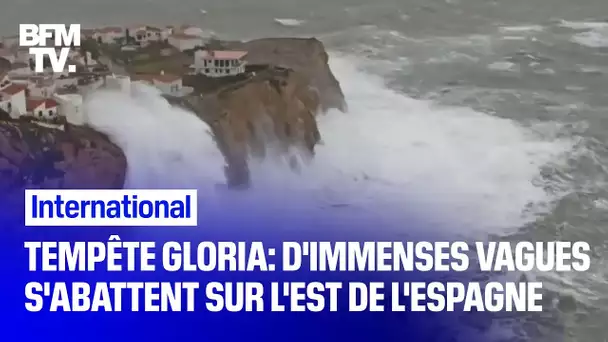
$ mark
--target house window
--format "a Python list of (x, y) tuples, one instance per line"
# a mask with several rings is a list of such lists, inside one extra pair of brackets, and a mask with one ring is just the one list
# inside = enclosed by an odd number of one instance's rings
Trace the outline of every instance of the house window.
[(49, 116), (51, 117), (55, 114), (54, 113), (51, 109), (49, 112)]
[(221, 66), (219, 64), (219, 60), (215, 60), (214, 62), (214, 66), (217, 67)]
[(42, 117), (43, 116), (43, 112), (41, 111), (39, 111), (38, 114), (39, 117)]
[(8, 112), (11, 112), (12, 110), (12, 103), (9, 102), (7, 106)]
[(210, 69), (209, 68), (205, 68), (205, 73), (207, 73), (207, 75), (210, 71)]

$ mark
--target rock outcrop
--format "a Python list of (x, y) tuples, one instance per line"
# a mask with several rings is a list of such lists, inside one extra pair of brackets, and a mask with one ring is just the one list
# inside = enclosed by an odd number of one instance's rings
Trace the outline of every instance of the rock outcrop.
[(89, 128), (84, 127), (66, 126), (65, 130), (44, 127), (36, 123), (22, 120), (12, 120), (0, 119), (0, 196), (3, 200), (12, 195), (22, 198), (22, 189), (28, 188), (122, 188), (124, 184), (127, 161), (121, 149), (109, 141), (107, 137)]
[(186, 78), (184, 82), (198, 90), (199, 95), (187, 98), (188, 106), (210, 125), (220, 148), (226, 159), (226, 171), (228, 183), (234, 186), (246, 186), (249, 182), (248, 162), (251, 157), (263, 158), (272, 155), (286, 158), (290, 167), (298, 169), (298, 158), (308, 158), (314, 155), (315, 145), (321, 140), (315, 117), (319, 113), (334, 108), (345, 111), (345, 103), (343, 93), (328, 64), (328, 56), (321, 42), (315, 39), (282, 38), (278, 39), (263, 39), (242, 43), (237, 42), (221, 43), (223, 48), (247, 50), (249, 66), (247, 75), (231, 79), (213, 80), (200, 75)]
[(323, 111), (334, 108), (344, 111), (346, 107), (344, 96), (339, 84), (328, 64), (329, 57), (322, 42), (315, 38), (263, 38), (242, 43), (234, 42), (226, 44), (227, 48), (244, 50), (248, 52), (246, 59), (250, 64), (268, 64), (291, 69), (300, 74), (312, 89), (319, 94), (320, 105)]
[[(184, 75), (184, 85), (194, 87), (193, 95), (168, 99), (193, 111), (211, 127), (218, 145), (226, 160), (226, 174), (230, 186), (248, 186), (250, 181), (249, 166), (251, 158), (279, 157), (285, 159), (290, 167), (297, 168), (300, 159), (312, 157), (320, 136), (315, 117), (318, 113), (333, 108), (345, 110), (345, 101), (339, 84), (329, 68), (327, 54), (321, 42), (315, 39), (280, 38), (255, 40), (248, 42), (220, 42), (224, 48), (248, 50), (249, 67), (244, 75), (214, 79), (199, 75)], [(0, 194), (18, 193), (24, 188), (119, 188), (124, 185), (127, 162), (123, 152), (104, 135), (86, 127), (67, 126), (65, 131), (44, 127), (33, 122), (0, 117)], [(187, 68), (192, 58), (179, 52), (173, 55), (156, 60), (145, 66), (149, 73)], [(135, 72), (131, 65), (124, 65), (126, 71)], [(109, 56), (116, 61), (118, 56)]]

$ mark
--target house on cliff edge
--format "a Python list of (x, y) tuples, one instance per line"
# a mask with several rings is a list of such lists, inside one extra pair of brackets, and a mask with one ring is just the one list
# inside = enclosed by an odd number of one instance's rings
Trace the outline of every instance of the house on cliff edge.
[(207, 50), (197, 50), (194, 55), (194, 72), (202, 74), (211, 77), (233, 76), (241, 74), (245, 72), (246, 61), (244, 59), (247, 54), (247, 51), (229, 51)]
[(182, 81), (182, 77), (177, 75), (165, 74), (162, 70), (160, 74), (141, 74), (134, 76), (133, 80), (141, 82), (155, 87), (161, 91), (165, 95), (180, 97), (190, 94), (193, 90), (191, 87), (184, 87)]

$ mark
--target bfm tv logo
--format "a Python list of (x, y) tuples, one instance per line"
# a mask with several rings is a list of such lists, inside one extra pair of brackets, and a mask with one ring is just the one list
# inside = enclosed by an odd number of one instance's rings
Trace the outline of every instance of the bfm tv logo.
[[(80, 31), (80, 24), (73, 24), (69, 25), (59, 24), (20, 24), (19, 43), (21, 47), (29, 47), (29, 53), (35, 56), (34, 62), (35, 72), (43, 72), (45, 57), (47, 58), (51, 65), (53, 72), (60, 73), (64, 71), (70, 51), (70, 47), (79, 47), (81, 42)], [(68, 72), (72, 73), (76, 71), (76, 65), (68, 65)], [(54, 39), (54, 46), (47, 48), (47, 39)], [(61, 52), (57, 55), (57, 48)]]

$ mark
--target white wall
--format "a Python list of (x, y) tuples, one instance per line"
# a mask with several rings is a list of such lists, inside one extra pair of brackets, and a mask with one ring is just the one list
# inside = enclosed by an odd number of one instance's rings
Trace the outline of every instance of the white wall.
[(117, 75), (113, 77), (111, 76), (107, 76), (106, 79), (106, 86), (109, 88), (119, 90), (126, 94), (130, 92), (131, 86), (131, 84), (130, 77), (127, 76)]
[(10, 104), (10, 100), (6, 95), (2, 95), (5, 96), (4, 98), (0, 99), (0, 108), (5, 111), (8, 112), (9, 112), (8, 107), (9, 102)]
[(0, 78), (0, 89), (3, 89), (9, 86), (11, 82), (9, 77), (7, 76), (2, 77), (4, 78)]
[(204, 32), (203, 31), (201, 28), (195, 27), (189, 27), (185, 29), (184, 28), (183, 33), (189, 35), (202, 36)]
[(32, 110), (30, 114), (31, 114), (31, 116), (37, 119), (44, 119), (45, 115), (45, 109), (44, 104), (42, 104)]
[(16, 118), (27, 113), (25, 91), (23, 91), (17, 94), (13, 95), (12, 95), (11, 99), (12, 109), (11, 113), (10, 113), (12, 117)]
[(83, 101), (82, 96), (75, 94), (70, 94), (68, 95), (56, 95), (55, 98), (60, 104), (60, 114), (66, 117), (67, 122), (74, 125), (83, 125), (85, 121), (85, 115), (83, 109)]
[(179, 93), (182, 87), (182, 79), (179, 79), (171, 83), (165, 83), (154, 80), (154, 85), (160, 90), (164, 93), (168, 94), (173, 93)]
[(201, 39), (177, 39), (173, 37), (169, 37), (168, 43), (182, 51), (190, 49), (194, 49), (197, 46), (202, 46), (203, 44), (203, 40)]

